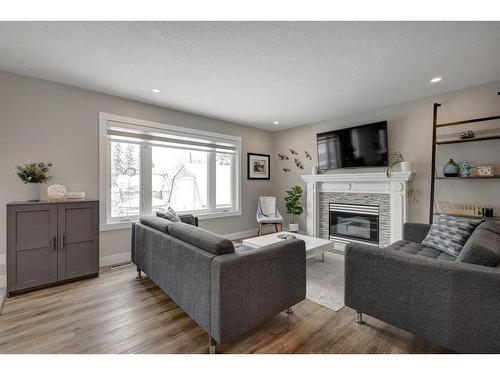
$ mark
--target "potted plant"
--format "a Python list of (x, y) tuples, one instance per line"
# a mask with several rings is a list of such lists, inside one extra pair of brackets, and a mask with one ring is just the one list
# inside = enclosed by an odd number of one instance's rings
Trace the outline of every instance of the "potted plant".
[(386, 169), (385, 172), (388, 178), (389, 176), (390, 178), (390, 172), (392, 168), (399, 164), (400, 166), (400, 170), (403, 171), (410, 171), (411, 165), (409, 161), (405, 161), (403, 155), (398, 151), (389, 155), (389, 165)]
[(46, 175), (49, 171), (49, 167), (53, 167), (51, 162), (43, 163), (45, 162), (29, 162), (22, 166), (16, 166), (16, 172), (19, 177), (28, 187), (28, 201), (39, 201), (41, 196), (40, 190), (41, 184), (46, 182), (52, 177)]
[(291, 215), (291, 222), (289, 225), (289, 232), (298, 232), (299, 224), (295, 222), (295, 216), (301, 215), (303, 212), (303, 207), (301, 202), (301, 198), (303, 193), (302, 187), (298, 186), (294, 186), (290, 189), (285, 192), (289, 195), (285, 197), (287, 213)]

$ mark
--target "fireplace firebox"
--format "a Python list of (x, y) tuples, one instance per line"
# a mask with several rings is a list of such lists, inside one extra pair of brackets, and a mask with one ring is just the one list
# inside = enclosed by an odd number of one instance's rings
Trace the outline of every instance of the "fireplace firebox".
[(345, 244), (351, 242), (358, 242), (379, 245), (379, 205), (364, 205), (336, 203), (331, 202), (329, 205), (329, 236), (331, 240)]

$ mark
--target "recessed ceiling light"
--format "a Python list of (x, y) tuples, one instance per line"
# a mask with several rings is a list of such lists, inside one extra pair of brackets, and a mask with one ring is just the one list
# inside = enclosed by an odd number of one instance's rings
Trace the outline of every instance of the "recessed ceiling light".
[(274, 121), (273, 123), (276, 125), (280, 124), (279, 123), (279, 121)]
[(153, 87), (152, 92), (157, 93), (161, 92), (160, 91), (160, 89), (154, 88)]
[(435, 77), (431, 79), (430, 82), (432, 83), (436, 83), (441, 81), (442, 79), (442, 77)]

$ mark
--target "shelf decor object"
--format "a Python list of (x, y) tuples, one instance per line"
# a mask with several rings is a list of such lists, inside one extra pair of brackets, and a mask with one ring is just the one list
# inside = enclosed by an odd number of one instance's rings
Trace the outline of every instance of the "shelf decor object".
[(63, 199), (66, 197), (66, 193), (67, 191), (65, 186), (58, 184), (52, 184), (54, 185), (50, 185), (47, 189), (47, 193), (48, 199), (53, 200)]
[(452, 203), (445, 201), (439, 201), (438, 204), (438, 208), (440, 212), (445, 214), (457, 216), (473, 217), (482, 218), (483, 214), (484, 206), (482, 205), (470, 203)]
[(464, 161), (463, 164), (463, 177), (471, 177), (471, 170), (473, 167), (472, 165), (467, 162)]
[[(438, 177), (436, 170), (436, 159), (437, 145), (452, 144), (459, 144), (467, 142), (489, 141), (494, 140), (500, 140), (500, 135), (485, 136), (452, 140), (437, 140), (437, 133), (438, 129), (446, 127), (483, 122), (500, 120), (500, 115), (496, 115), (487, 117), (475, 118), (451, 122), (442, 123), (438, 123), (438, 111), (441, 106), (441, 103), (434, 103), (433, 108), (432, 141), (431, 166), (430, 174), (431, 180), (430, 189), (429, 212), (429, 223), (432, 224), (435, 212), (434, 210), (435, 198), (435, 187), (436, 181), (441, 181), (444, 179), (452, 179), (457, 181), (470, 180), (470, 179), (481, 180), (479, 179), (494, 181), (498, 180), (498, 176), (493, 175), (493, 169), (488, 176), (480, 176), (478, 171), (477, 176), (464, 177), (456, 175), (456, 177)], [(474, 132), (463, 132), (458, 136), (461, 138), (470, 136)], [(451, 172), (451, 166), (450, 169), (445, 171), (446, 173)], [(496, 95), (500, 95), (499, 91)]]
[(471, 139), (474, 138), (475, 135), (473, 131), (471, 130), (465, 130), (459, 134), (459, 138), (463, 140), (467, 139)]
[(443, 169), (443, 173), (445, 177), (456, 177), (459, 175), (460, 169), (458, 165), (452, 160), (454, 159), (449, 159), (448, 163), (444, 165)]
[(490, 165), (484, 165), (482, 166), (477, 166), (476, 170), (477, 172), (477, 176), (482, 177), (493, 177), (493, 167)]
[(38, 202), (41, 198), (41, 184), (46, 182), (52, 177), (47, 175), (49, 171), (49, 169), (53, 164), (50, 162), (29, 162), (24, 165), (16, 165), (16, 173), (21, 180), (27, 185), (28, 199), (29, 202)]

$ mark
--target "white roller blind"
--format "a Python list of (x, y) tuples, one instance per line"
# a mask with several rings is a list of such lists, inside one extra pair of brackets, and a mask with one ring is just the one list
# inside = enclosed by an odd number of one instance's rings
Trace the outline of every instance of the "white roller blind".
[(225, 139), (205, 135), (197, 136), (192, 133), (184, 132), (180, 132), (155, 128), (149, 128), (145, 126), (138, 126), (112, 121), (108, 121), (107, 125), (107, 135), (109, 139), (117, 141), (125, 141), (134, 143), (145, 144), (186, 149), (190, 149), (202, 151), (222, 153), (235, 153), (237, 149), (237, 144)]

